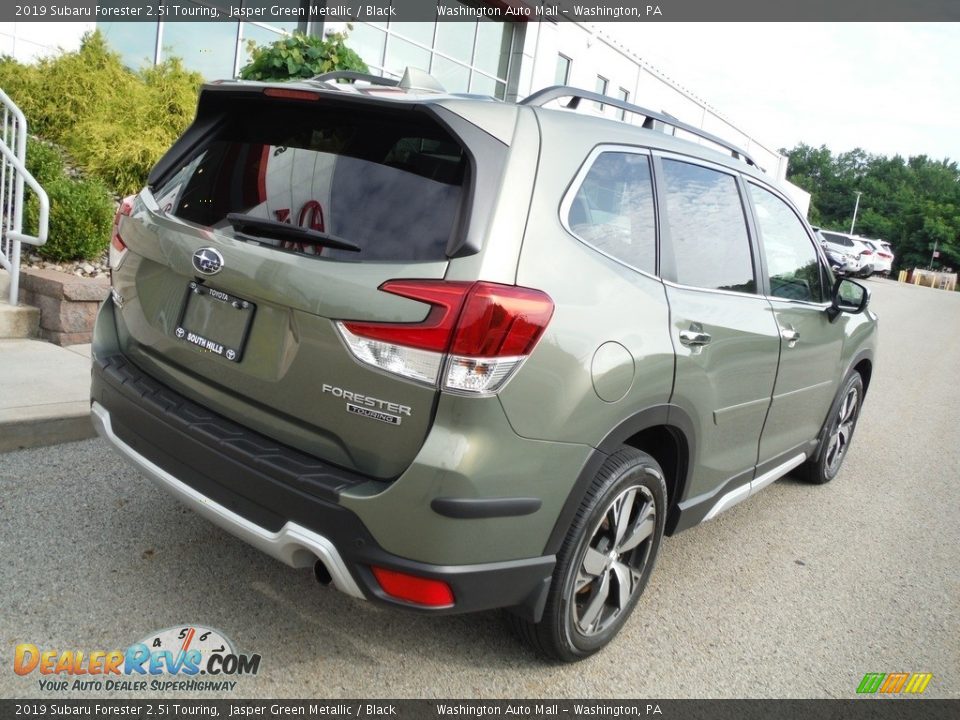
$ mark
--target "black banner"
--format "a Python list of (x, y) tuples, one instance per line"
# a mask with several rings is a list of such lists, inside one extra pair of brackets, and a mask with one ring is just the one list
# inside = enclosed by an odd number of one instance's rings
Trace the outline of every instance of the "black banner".
[(808, 0), (786, 3), (761, 0), (567, 0), (425, 0), (305, 0), (301, 3), (272, 0), (40, 0), (0, 4), (0, 21), (33, 22), (85, 22), (108, 21), (137, 22), (233, 22), (240, 20), (268, 23), (272, 21), (464, 21), (482, 17), (503, 21), (655, 22), (671, 21), (960, 21), (960, 3), (950, 0)]
[(886, 699), (864, 699), (850, 700), (470, 700), (183, 700), (0, 700), (0, 717), (5, 719), (82, 717), (99, 718), (221, 718), (237, 720), (243, 718), (294, 718), (305, 720), (396, 718), (416, 720), (424, 718), (486, 718), (495, 717), (541, 719), (558, 718), (661, 718), (673, 720), (808, 720), (953, 720), (960, 715), (960, 700)]

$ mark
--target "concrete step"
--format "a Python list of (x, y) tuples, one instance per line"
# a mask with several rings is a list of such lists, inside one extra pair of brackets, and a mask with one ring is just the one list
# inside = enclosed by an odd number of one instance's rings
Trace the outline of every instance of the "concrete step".
[(19, 339), (36, 337), (38, 333), (40, 317), (39, 309), (25, 305), (13, 306), (7, 304), (5, 300), (0, 300), (0, 339)]
[(38, 335), (40, 315), (39, 309), (28, 306), (11, 306), (8, 302), (10, 277), (8, 272), (0, 267), (0, 339), (32, 338)]

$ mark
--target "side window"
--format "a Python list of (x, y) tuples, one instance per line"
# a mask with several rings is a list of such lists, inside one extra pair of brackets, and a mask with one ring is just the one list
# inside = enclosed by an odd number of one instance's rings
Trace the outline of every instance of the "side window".
[(749, 187), (754, 206), (770, 280), (771, 295), (780, 298), (817, 302), (823, 299), (822, 277), (817, 253), (801, 221), (785, 202), (770, 192), (751, 183)]
[(678, 280), (683, 285), (748, 293), (755, 293), (756, 286), (748, 233), (742, 204), (736, 181), (731, 175), (693, 164), (666, 159), (662, 162), (665, 176), (667, 220)]
[(609, 151), (598, 154), (576, 194), (568, 211), (567, 222), (574, 234), (595, 248), (632, 267), (651, 273), (655, 273), (656, 247), (656, 233), (651, 174), (648, 156), (634, 153)]

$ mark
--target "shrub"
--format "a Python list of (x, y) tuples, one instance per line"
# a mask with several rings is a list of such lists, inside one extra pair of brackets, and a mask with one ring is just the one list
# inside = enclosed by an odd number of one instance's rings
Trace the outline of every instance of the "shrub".
[(265, 46), (258, 47), (251, 41), (249, 45), (252, 57), (251, 62), (241, 69), (240, 77), (247, 80), (270, 81), (312, 77), (320, 74), (337, 70), (351, 70), (368, 72), (368, 67), (356, 52), (345, 45), (346, 33), (330, 33), (325, 37), (309, 36), (298, 32)]
[(65, 175), (65, 163), (62, 151), (54, 145), (29, 136), (27, 143), (25, 163), (27, 169), (40, 185), (44, 187)]
[[(106, 187), (98, 181), (89, 179), (73, 179), (62, 175), (43, 186), (50, 200), (49, 232), (46, 244), (38, 247), (37, 251), (40, 256), (56, 262), (71, 260), (88, 260), (100, 257), (108, 246), (114, 211), (114, 204)], [(39, 207), (36, 197), (30, 194), (24, 208), (24, 229), (30, 233), (36, 233)]]
[(0, 58), (0, 86), (20, 106), (27, 118), (30, 131), (62, 146), (76, 165), (99, 178), (117, 194), (128, 194), (142, 187), (151, 168), (191, 121), (195, 110), (197, 93), (203, 77), (185, 69), (177, 58), (137, 72), (125, 68), (118, 54), (109, 50), (101, 34), (95, 31), (85, 37), (78, 51), (64, 53), (40, 60), (36, 65), (23, 65), (9, 58)]

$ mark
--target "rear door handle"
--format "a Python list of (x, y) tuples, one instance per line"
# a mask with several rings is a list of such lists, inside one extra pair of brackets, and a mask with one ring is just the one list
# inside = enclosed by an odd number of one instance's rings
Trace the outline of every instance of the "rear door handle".
[(780, 335), (783, 341), (787, 342), (789, 348), (793, 348), (797, 343), (800, 338), (800, 333), (792, 328), (786, 328), (780, 330)]
[(679, 331), (679, 337), (680, 341), (684, 346), (699, 347), (704, 346), (711, 342), (712, 336), (698, 328), (692, 327), (689, 329)]

